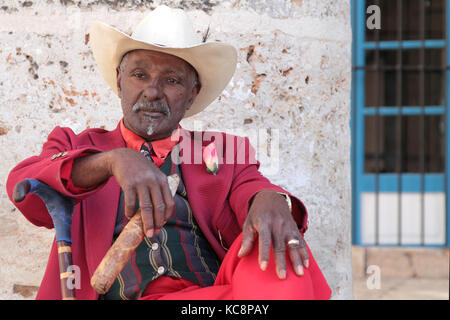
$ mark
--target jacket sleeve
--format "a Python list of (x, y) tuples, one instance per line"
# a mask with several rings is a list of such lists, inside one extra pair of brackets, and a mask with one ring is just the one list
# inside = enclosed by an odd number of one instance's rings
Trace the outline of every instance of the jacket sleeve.
[(307, 210), (301, 200), (291, 194), (287, 191), (280, 187), (271, 183), (268, 179), (261, 174), (259, 170), (260, 163), (255, 159), (255, 150), (251, 145), (248, 138), (239, 138), (237, 142), (234, 174), (230, 194), (230, 204), (237, 217), (238, 223), (242, 227), (248, 212), (249, 206), (254, 195), (263, 190), (272, 190), (287, 194), (291, 198), (292, 204), (292, 211), (293, 217), (297, 224), (302, 235), (307, 231)]
[(67, 183), (61, 176), (61, 170), (65, 164), (81, 156), (103, 151), (91, 145), (76, 145), (76, 141), (77, 137), (70, 128), (66, 128), (56, 127), (50, 134), (43, 146), (43, 150), (39, 156), (33, 156), (21, 162), (13, 168), (8, 177), (6, 185), (8, 196), (13, 203), (32, 224), (49, 228), (53, 228), (53, 223), (42, 201), (36, 196), (32, 194), (28, 195), (22, 202), (16, 204), (13, 200), (12, 195), (15, 185), (22, 180), (27, 178), (40, 180), (66, 196), (72, 197), (78, 202), (88, 197), (104, 185), (103, 184), (93, 189), (87, 189), (86, 192), (74, 193), (66, 187)]

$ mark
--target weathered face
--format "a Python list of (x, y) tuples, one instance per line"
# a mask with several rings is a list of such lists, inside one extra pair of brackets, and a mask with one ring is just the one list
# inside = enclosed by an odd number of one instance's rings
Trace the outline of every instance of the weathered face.
[(149, 141), (165, 138), (171, 135), (191, 105), (200, 89), (200, 85), (196, 82), (195, 71), (187, 62), (178, 57), (156, 51), (144, 50), (135, 50), (126, 54), (117, 70), (117, 84), (123, 112), (125, 126), (138, 135)]

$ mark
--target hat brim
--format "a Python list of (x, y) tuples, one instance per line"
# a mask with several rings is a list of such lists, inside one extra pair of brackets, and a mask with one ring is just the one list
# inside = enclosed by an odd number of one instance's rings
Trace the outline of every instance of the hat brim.
[(136, 40), (117, 29), (99, 21), (96, 21), (91, 24), (90, 33), (91, 46), (94, 58), (98, 66), (100, 72), (107, 83), (116, 94), (118, 94), (117, 83), (117, 75), (116, 70), (122, 58), (127, 52), (138, 49), (151, 50), (162, 52), (176, 56), (186, 61), (194, 67), (198, 74), (201, 85), (201, 89), (190, 108), (185, 114), (185, 118), (189, 117), (202, 111), (218, 97), (225, 88), (231, 79), (235, 71), (237, 62), (237, 54), (236, 49), (232, 46), (227, 44), (216, 42), (209, 42), (186, 48), (170, 48)]

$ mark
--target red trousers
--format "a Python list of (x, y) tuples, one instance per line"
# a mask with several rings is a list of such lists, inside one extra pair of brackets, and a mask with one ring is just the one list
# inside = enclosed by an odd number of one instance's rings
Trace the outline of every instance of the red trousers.
[(321, 300), (330, 299), (331, 291), (309, 248), (309, 267), (304, 269), (304, 276), (297, 276), (293, 269), (288, 255), (286, 255), (286, 279), (282, 280), (277, 277), (275, 267), (273, 252), (271, 252), (267, 269), (263, 271), (259, 268), (258, 257), (258, 244), (255, 245), (250, 255), (241, 258), (237, 256), (242, 240), (242, 234), (235, 240), (225, 256), (220, 268), (214, 286), (202, 287), (187, 280), (163, 276), (149, 283), (141, 299), (146, 300), (271, 300)]

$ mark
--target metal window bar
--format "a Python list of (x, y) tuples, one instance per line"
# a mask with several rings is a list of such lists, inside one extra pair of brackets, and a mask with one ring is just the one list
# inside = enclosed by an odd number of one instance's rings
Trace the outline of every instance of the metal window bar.
[[(356, 104), (356, 87), (355, 83), (356, 79), (356, 47), (354, 39), (357, 37), (353, 34), (352, 49), (352, 80), (351, 87), (352, 85), (351, 100), (352, 98), (351, 105), (352, 110), (351, 112), (352, 116), (350, 118), (352, 137), (351, 136), (352, 142), (351, 152), (352, 174), (351, 178), (352, 184), (352, 227), (352, 244), (356, 244), (358, 240), (356, 236), (358, 228), (358, 221), (356, 216), (357, 208), (357, 204), (356, 197), (358, 196), (354, 190), (356, 186), (356, 173), (354, 169), (356, 161), (356, 153), (354, 149), (355, 143), (355, 133), (354, 135), (356, 124), (355, 126), (356, 118), (354, 115), (356, 114), (355, 106)], [(357, 6), (355, 5), (354, 0), (351, 0), (351, 8), (352, 12), (351, 17), (351, 21), (353, 33), (357, 33), (356, 22)]]
[(364, 80), (365, 74), (364, 67), (365, 63), (364, 54), (364, 49), (362, 45), (365, 40), (365, 0), (352, 0), (355, 10), (355, 36), (356, 40), (354, 49), (355, 53), (354, 59), (356, 68), (354, 69), (355, 81), (354, 109), (355, 111), (353, 120), (354, 132), (362, 133), (362, 135), (354, 135), (355, 146), (354, 151), (354, 162), (355, 166), (354, 170), (355, 176), (355, 184), (356, 190), (354, 194), (354, 205), (355, 213), (354, 217), (355, 225), (355, 238), (357, 243), (361, 243), (361, 224), (362, 220), (360, 215), (361, 209), (362, 211), (359, 189), (361, 185), (361, 180), (357, 177), (364, 172), (364, 161), (363, 153), (364, 147), (362, 139), (364, 135), (364, 115), (358, 110), (364, 107)]
[[(380, 133), (380, 117), (379, 113), (380, 101), (379, 103), (380, 96), (379, 92), (380, 90), (379, 85), (380, 71), (380, 50), (379, 46), (380, 40), (380, 32), (378, 29), (375, 33), (375, 66), (376, 70), (375, 75), (375, 86), (374, 90), (375, 94), (375, 245), (378, 246), (379, 244), (379, 207), (379, 165), (380, 161), (379, 157), (380, 151), (379, 141)], [(380, 6), (379, 0), (375, 0), (375, 5)], [(363, 64), (366, 65), (367, 63)]]
[[(398, 235), (397, 241), (399, 246), (401, 246), (402, 239), (402, 155), (402, 112), (399, 112), (396, 117), (396, 134), (397, 156), (396, 167), (398, 178), (398, 188), (397, 192), (398, 198), (398, 212), (397, 224), (398, 222), (397, 231)], [(396, 104), (400, 109), (402, 106), (402, 74), (403, 70), (402, 53), (402, 39), (403, 25), (402, 4), (402, 0), (397, 0), (397, 40), (400, 44), (396, 53), (397, 58), (396, 73), (397, 78), (396, 96)]]
[[(425, 46), (428, 48), (445, 48), (445, 40), (425, 40)], [(418, 40), (403, 40), (402, 47), (405, 49), (411, 49), (420, 48), (421, 42)], [(385, 50), (393, 49), (397, 49), (400, 44), (396, 41), (382, 41), (380, 44), (380, 49)], [(369, 50), (374, 49), (375, 43), (371, 41), (363, 43), (363, 49)], [(390, 1), (395, 1), (393, 0), (387, 0)], [(365, 0), (360, 0), (363, 1)]]
[(420, 215), (420, 242), (421, 246), (425, 246), (425, 204), (424, 200), (425, 192), (424, 180), (425, 174), (425, 118), (424, 114), (425, 102), (425, 73), (424, 69), (425, 61), (425, 28), (426, 18), (425, 11), (426, 9), (425, 4), (425, 0), (420, 0), (420, 37), (421, 42), (420, 53), (420, 94), (419, 98), (421, 110), (420, 114), (419, 131), (420, 134), (419, 139), (420, 139), (419, 144), (419, 164), (421, 176), (420, 185), (420, 204), (421, 208)]
[[(360, 70), (362, 69), (366, 71), (374, 71), (378, 70), (385, 71), (397, 71), (398, 67), (397, 65), (393, 66), (358, 66), (354, 66), (353, 69), (356, 70)], [(411, 66), (403, 65), (401, 66), (404, 72), (405, 71), (422, 71), (420, 70), (429, 71), (441, 71), (444, 69), (441, 67), (434, 67), (426, 66), (426, 64), (423, 68), (420, 66)], [(397, 51), (402, 50), (405, 48), (400, 45), (399, 49), (394, 49)]]
[[(448, 19), (449, 14), (448, 10), (449, 10), (448, 4), (449, 0), (445, 0), (444, 3), (444, 11), (446, 12), (445, 27), (445, 34), (446, 44), (445, 48), (446, 52), (446, 61), (445, 63), (446, 69), (444, 77), (445, 81), (445, 86), (446, 90), (444, 90), (445, 94), (445, 106), (444, 110), (445, 134), (446, 139), (448, 140), (449, 135), (448, 130), (449, 123), (448, 122), (448, 85), (449, 78), (448, 77), (448, 67), (449, 63), (448, 59), (449, 55), (448, 41), (449, 37), (449, 27), (450, 25)], [(448, 213), (449, 211), (449, 201), (448, 169), (448, 156), (449, 156), (448, 152), (450, 151), (447, 146), (450, 142), (446, 141), (444, 145), (446, 158), (444, 162), (445, 169), (444, 188), (446, 194), (445, 198), (445, 202), (446, 210), (444, 217), (444, 224), (446, 227), (445, 242), (445, 246), (448, 247), (450, 246), (449, 240), (450, 236), (449, 217)]]

